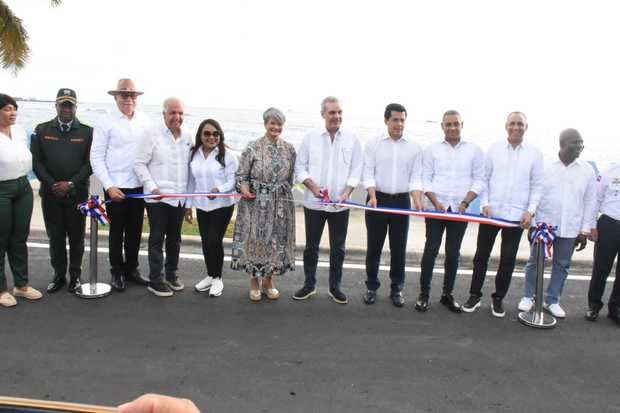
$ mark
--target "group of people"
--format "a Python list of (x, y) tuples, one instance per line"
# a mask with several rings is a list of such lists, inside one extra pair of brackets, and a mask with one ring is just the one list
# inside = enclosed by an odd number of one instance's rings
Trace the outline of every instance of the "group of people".
[[(593, 168), (579, 158), (584, 142), (578, 130), (568, 128), (560, 133), (558, 159), (546, 166), (540, 150), (523, 140), (528, 127), (526, 114), (512, 111), (506, 121), (507, 138), (491, 146), (486, 154), (474, 143), (462, 139), (463, 120), (456, 110), (445, 111), (441, 123), (445, 139), (423, 148), (404, 133), (407, 115), (405, 106), (393, 102), (384, 111), (385, 133), (363, 146), (355, 133), (341, 129), (343, 114), (339, 99), (329, 96), (320, 103), (324, 127), (306, 133), (298, 150), (281, 137), (286, 116), (274, 107), (263, 112), (264, 136), (249, 143), (238, 159), (226, 146), (223, 127), (214, 119), (205, 119), (194, 135), (183, 126), (184, 103), (176, 97), (163, 102), (162, 122), (155, 124), (135, 107), (141, 93), (131, 79), (121, 79), (110, 93), (117, 105), (91, 128), (77, 121), (77, 95), (71, 88), (57, 91), (56, 118), (35, 127), (29, 152), (25, 131), (15, 124), (18, 104), (9, 95), (0, 95), (0, 306), (16, 305), (15, 296), (38, 300), (42, 294), (28, 284), (27, 240), (33, 200), (27, 174), (32, 168), (40, 181), (41, 204), (50, 246), (50, 255), (54, 276), (46, 291), (53, 293), (68, 285), (70, 292), (80, 288), (81, 263), (84, 250), (85, 218), (75, 207), (87, 199), (91, 172), (103, 184), (109, 219), (109, 256), (112, 289), (123, 292), (129, 282), (145, 286), (156, 296), (169, 296), (185, 288), (178, 273), (182, 220), (192, 221), (195, 207), (207, 273), (193, 288), (217, 297), (223, 293), (223, 239), (237, 203), (230, 267), (250, 274), (249, 299), (255, 301), (280, 298), (273, 278), (295, 268), (295, 205), (292, 192), (294, 183), (304, 184), (305, 249), (303, 255), (304, 284), (292, 295), (294, 300), (305, 300), (316, 294), (319, 243), (327, 222), (329, 238), (329, 296), (338, 304), (348, 303), (341, 284), (350, 209), (345, 204), (360, 183), (367, 191), (365, 221), (367, 229), (366, 286), (363, 302), (374, 305), (380, 285), (379, 264), (386, 237), (390, 248), (390, 300), (396, 308), (404, 306), (405, 263), (410, 216), (386, 213), (373, 208), (419, 209), (462, 214), (469, 212), (471, 203), (479, 197), (483, 215), (519, 223), (515, 226), (502, 228), (485, 223), (479, 226), (469, 298), (462, 306), (453, 296), (461, 245), (468, 222), (425, 217), (425, 240), (416, 310), (427, 312), (436, 257), (446, 233), (443, 288), (440, 303), (453, 312), (473, 312), (481, 306), (482, 291), (490, 255), (497, 236), (501, 231), (501, 252), (490, 309), (495, 317), (506, 316), (502, 302), (509, 289), (522, 233), (542, 221), (555, 228), (551, 279), (545, 294), (544, 308), (558, 318), (566, 315), (559, 303), (574, 251), (584, 249), (588, 238), (596, 242), (586, 318), (595, 321), (602, 307), (605, 284), (620, 248), (620, 167), (612, 167), (597, 180)], [(526, 266), (525, 292), (517, 307), (528, 312), (534, 304), (536, 272), (535, 247)], [(148, 279), (140, 274), (137, 265), (145, 208), (149, 220)], [(617, 273), (608, 305), (608, 316), (620, 324), (620, 278)], [(143, 199), (142, 194), (182, 194), (203, 193), (209, 196)], [(5, 253), (14, 276), (15, 288), (9, 293), (4, 270)], [(69, 261), (65, 249), (69, 238)]]

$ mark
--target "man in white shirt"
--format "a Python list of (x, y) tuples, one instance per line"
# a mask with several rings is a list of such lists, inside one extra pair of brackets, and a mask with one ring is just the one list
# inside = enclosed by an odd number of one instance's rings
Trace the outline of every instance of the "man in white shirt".
[[(536, 223), (545, 223), (556, 228), (553, 246), (553, 258), (551, 278), (545, 294), (543, 307), (556, 317), (562, 318), (567, 315), (559, 303), (575, 248), (579, 251), (585, 248), (590, 231), (594, 224), (593, 219), (596, 203), (596, 178), (592, 167), (586, 162), (578, 159), (583, 147), (583, 139), (576, 129), (566, 129), (560, 135), (560, 143), (559, 160), (545, 167), (542, 196), (536, 211), (535, 219)], [(531, 247), (531, 254), (525, 269), (526, 275), (525, 295), (517, 307), (522, 311), (528, 311), (533, 307), (537, 273), (536, 252), (538, 245)]]
[[(590, 321), (596, 321), (599, 313), (603, 306), (602, 300), (607, 280), (616, 259), (620, 252), (620, 164), (615, 164), (602, 175), (600, 181), (597, 185), (597, 195), (595, 211), (593, 222), (597, 221), (596, 228), (591, 229), (591, 237), (595, 242), (594, 257), (592, 273), (588, 295), (588, 304), (589, 308), (584, 317)], [(608, 316), (620, 326), (620, 265), (616, 264), (616, 273), (613, 288), (608, 301)], [(599, 213), (602, 215), (596, 220)]]
[[(430, 145), (425, 151), (423, 157), (423, 183), (425, 195), (431, 203), (428, 207), (443, 212), (466, 213), (470, 204), (484, 189), (484, 156), (478, 145), (460, 140), (463, 123), (458, 111), (450, 110), (444, 113), (441, 124), (445, 137), (444, 141)], [(446, 235), (443, 291), (440, 302), (452, 312), (461, 313), (461, 306), (452, 296), (458, 265), (461, 243), (467, 227), (467, 222), (452, 221), (425, 218), (426, 240), (421, 265), (420, 293), (415, 306), (416, 310), (423, 312), (428, 309), (432, 276), (436, 258), (441, 244), (444, 231)]]
[[(185, 193), (188, 185), (189, 161), (192, 139), (191, 133), (183, 127), (184, 105), (178, 98), (167, 98), (163, 105), (163, 123), (145, 134), (138, 150), (134, 164), (134, 169), (146, 192), (151, 194), (174, 193)], [(148, 290), (155, 295), (162, 297), (172, 296), (174, 291), (183, 290), (184, 286), (180, 281), (177, 274), (181, 241), (181, 229), (185, 211), (183, 198), (174, 198), (165, 200), (147, 199), (146, 204), (150, 233), (148, 242), (149, 280)], [(163, 248), (165, 242), (166, 257), (164, 265)]]
[[(422, 210), (422, 148), (403, 134), (407, 115), (406, 109), (402, 104), (392, 103), (385, 108), (384, 121), (387, 127), (387, 134), (368, 143), (365, 149), (363, 179), (363, 184), (368, 192), (368, 205), (372, 207), (381, 207), (411, 209), (412, 202), (417, 210)], [(365, 220), (367, 229), (366, 280), (367, 291), (363, 298), (365, 304), (373, 304), (376, 300), (376, 293), (380, 285), (378, 274), (382, 249), (388, 232), (391, 258), (390, 267), (390, 297), (394, 306), (401, 308), (404, 304), (403, 290), (405, 278), (405, 263), (409, 221), (409, 216), (366, 211)]]
[(542, 176), (544, 168), (543, 154), (536, 148), (523, 142), (523, 137), (528, 127), (526, 116), (520, 112), (513, 112), (508, 115), (505, 127), (508, 134), (507, 141), (498, 142), (488, 149), (485, 161), (485, 180), (486, 188), (479, 197), (483, 215), (521, 223), (519, 227), (500, 228), (495, 226), (484, 224), (479, 225), (476, 251), (473, 262), (473, 272), (469, 299), (463, 306), (464, 312), (474, 312), (480, 305), (480, 300), (489, 260), (497, 235), (501, 231), (501, 243), (500, 260), (495, 281), (495, 291), (492, 295), (492, 316), (505, 317), (505, 312), (502, 303), (510, 285), (520, 241), (524, 229), (529, 228), (542, 194)]
[(99, 119), (94, 128), (90, 159), (93, 172), (102, 184), (105, 191), (105, 199), (114, 201), (107, 206), (107, 213), (111, 220), (109, 231), (109, 257), (111, 268), (111, 287), (118, 291), (122, 291), (126, 288), (125, 279), (130, 280), (140, 285), (148, 285), (148, 280), (142, 277), (138, 270), (138, 255), (144, 216), (144, 201), (140, 199), (125, 198), (125, 194), (138, 194), (144, 192), (141, 184), (133, 169), (136, 152), (144, 132), (150, 127), (151, 123), (146, 115), (136, 110), (137, 99), (143, 92), (137, 90), (132, 79), (120, 79), (116, 89), (107, 93), (113, 96), (117, 106), (108, 114)]
[(342, 121), (342, 109), (337, 98), (330, 96), (323, 99), (321, 106), (321, 114), (325, 121), (325, 128), (312, 131), (305, 136), (299, 149), (295, 165), (296, 180), (306, 185), (304, 196), (305, 202), (304, 209), (306, 244), (304, 252), (304, 269), (305, 279), (304, 286), (294, 293), (293, 299), (304, 300), (316, 294), (316, 273), (320, 241), (326, 221), (328, 225), (330, 248), (329, 295), (337, 303), (344, 304), (348, 302), (346, 296), (340, 289), (345, 251), (345, 244), (349, 218), (349, 209), (322, 205), (318, 202), (322, 196), (323, 191), (326, 191), (331, 199), (338, 202), (347, 202), (351, 193), (360, 181), (363, 163), (363, 155), (360, 142), (355, 134), (340, 129)]

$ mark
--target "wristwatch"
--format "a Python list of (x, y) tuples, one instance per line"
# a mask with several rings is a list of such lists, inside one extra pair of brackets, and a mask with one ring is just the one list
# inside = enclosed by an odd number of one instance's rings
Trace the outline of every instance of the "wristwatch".
[(70, 189), (74, 189), (74, 185), (75, 186), (73, 182), (72, 181), (68, 181), (68, 186), (69, 184)]
[(470, 203), (464, 200), (460, 203), (467, 205), (465, 206), (468, 207), (470, 206)]

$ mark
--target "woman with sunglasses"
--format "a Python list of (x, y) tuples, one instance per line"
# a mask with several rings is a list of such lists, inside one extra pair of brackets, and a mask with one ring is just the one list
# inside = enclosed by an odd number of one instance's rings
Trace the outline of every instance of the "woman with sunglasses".
[[(32, 158), (28, 146), (28, 141), (26, 133), (22, 127), (15, 125), (18, 106), (13, 98), (4, 94), (0, 94), (0, 306), (11, 307), (17, 304), (15, 296), (21, 297), (31, 300), (36, 300), (42, 297), (41, 293), (28, 285), (28, 255), (26, 242), (28, 237), (33, 205), (33, 194), (27, 175), (32, 167)], [(13, 273), (14, 283), (13, 295), (9, 292), (5, 273), (5, 255), (7, 255), (10, 267)]]
[[(235, 186), (235, 173), (239, 164), (234, 154), (227, 150), (224, 141), (224, 133), (219, 123), (212, 119), (206, 119), (199, 125), (195, 139), (195, 143), (190, 155), (189, 192), (227, 193), (233, 190)], [(209, 295), (216, 297), (221, 295), (223, 290), (222, 273), (224, 255), (223, 238), (233, 213), (236, 198), (230, 197), (208, 197), (203, 198), (190, 198), (187, 203), (186, 220), (192, 222), (192, 207), (196, 207), (198, 224), (202, 242), (202, 248), (208, 275), (194, 286), (195, 290), (200, 292), (209, 291)]]

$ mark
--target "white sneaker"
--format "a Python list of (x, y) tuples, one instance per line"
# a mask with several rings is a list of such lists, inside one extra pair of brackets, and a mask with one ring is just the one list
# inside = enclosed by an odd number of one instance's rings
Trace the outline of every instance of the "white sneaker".
[(213, 278), (209, 276), (207, 276), (199, 282), (194, 286), (195, 290), (199, 292), (203, 292), (209, 290), (211, 287), (213, 283)]
[(548, 311), (555, 317), (559, 318), (563, 318), (567, 317), (565, 312), (558, 303), (556, 303), (549, 305), (547, 303), (543, 303), (543, 308)]
[(221, 278), (214, 278), (212, 282), (209, 294), (210, 296), (215, 297), (221, 296), (224, 287), (223, 282)]
[(520, 301), (518, 305), (518, 310), (525, 312), (529, 312), (532, 308), (534, 304), (534, 302), (533, 298), (527, 297), (523, 297)]

